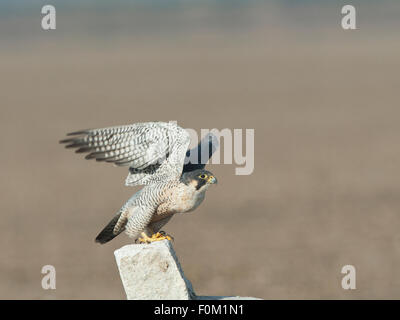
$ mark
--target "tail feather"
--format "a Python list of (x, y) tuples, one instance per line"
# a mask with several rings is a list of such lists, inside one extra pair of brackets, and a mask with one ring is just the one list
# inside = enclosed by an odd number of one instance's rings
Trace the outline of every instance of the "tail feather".
[(97, 236), (95, 240), (98, 243), (103, 244), (108, 242), (117, 236), (123, 231), (124, 231), (125, 227), (124, 225), (119, 227), (115, 228), (117, 224), (121, 225), (121, 221), (119, 222), (122, 212), (120, 212), (111, 220)]

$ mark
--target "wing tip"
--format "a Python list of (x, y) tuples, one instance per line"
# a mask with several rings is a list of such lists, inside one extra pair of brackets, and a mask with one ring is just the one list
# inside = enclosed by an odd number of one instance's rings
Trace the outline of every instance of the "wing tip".
[[(87, 130), (81, 130), (73, 132), (67, 133), (66, 136), (73, 136), (89, 134), (90, 133), (90, 129), (85, 129)], [(78, 139), (79, 139), (78, 137), (74, 137), (72, 138), (68, 138), (60, 140), (59, 141), (60, 144), (75, 142), (77, 138)]]
[(68, 136), (72, 136), (79, 135), (88, 134), (90, 131), (90, 129), (83, 129), (85, 130), (74, 131), (76, 132), (72, 132), (65, 134)]
[(73, 142), (74, 139), (68, 138), (69, 139), (65, 139), (59, 140), (59, 143), (62, 144)]

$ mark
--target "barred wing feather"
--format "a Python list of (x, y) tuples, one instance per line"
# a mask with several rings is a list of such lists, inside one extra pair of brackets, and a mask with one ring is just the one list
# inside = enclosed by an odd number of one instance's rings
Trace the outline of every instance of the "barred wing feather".
[(173, 123), (155, 122), (149, 122), (129, 125), (95, 129), (84, 130), (67, 134), (72, 137), (59, 142), (66, 143), (66, 148), (76, 148), (76, 153), (87, 153), (85, 159), (95, 159), (99, 161), (111, 162), (118, 166), (129, 166), (130, 172), (126, 181), (126, 185), (141, 185), (150, 184), (165, 179), (173, 179), (179, 177), (182, 171), (185, 156), (190, 140), (188, 133), (185, 130)]

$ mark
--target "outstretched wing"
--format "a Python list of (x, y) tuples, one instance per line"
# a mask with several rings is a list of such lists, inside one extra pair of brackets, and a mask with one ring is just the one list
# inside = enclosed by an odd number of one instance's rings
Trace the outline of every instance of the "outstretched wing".
[(95, 159), (99, 161), (111, 162), (118, 166), (129, 166), (130, 172), (126, 180), (126, 185), (145, 185), (164, 180), (177, 179), (181, 175), (186, 152), (190, 141), (189, 134), (183, 129), (174, 123), (156, 122), (149, 122), (129, 125), (79, 131), (67, 134), (74, 137), (59, 141), (67, 144), (66, 148), (76, 148), (76, 153), (87, 153), (86, 159)]
[(218, 147), (219, 143), (217, 138), (214, 134), (210, 132), (204, 137), (196, 147), (192, 149), (187, 151), (185, 160), (185, 164), (183, 168), (183, 173), (200, 169), (204, 169), (206, 164)]

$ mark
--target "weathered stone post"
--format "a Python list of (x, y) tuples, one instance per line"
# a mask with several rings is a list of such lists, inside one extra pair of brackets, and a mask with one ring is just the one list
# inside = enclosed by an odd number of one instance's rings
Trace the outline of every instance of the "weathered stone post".
[(196, 296), (190, 281), (186, 278), (170, 241), (164, 240), (146, 244), (137, 244), (127, 245), (119, 249), (114, 252), (121, 278), (128, 300), (186, 300), (199, 299), (203, 300), (212, 299), (256, 299), (256, 298), (228, 296)]

